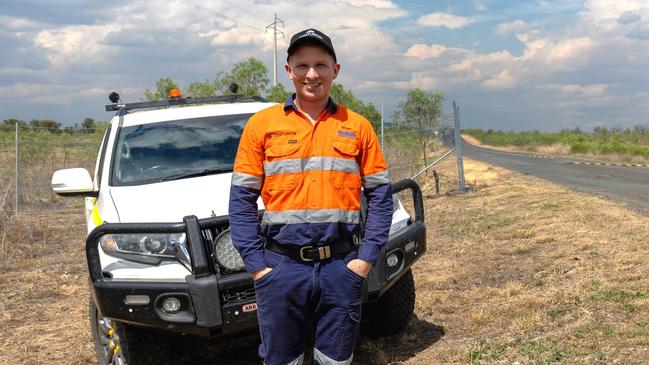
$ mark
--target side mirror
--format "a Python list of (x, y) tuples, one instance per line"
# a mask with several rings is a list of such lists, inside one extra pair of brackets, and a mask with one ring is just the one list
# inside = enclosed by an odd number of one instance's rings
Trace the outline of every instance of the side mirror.
[(71, 168), (69, 169), (58, 170), (54, 172), (51, 183), (53, 191), (58, 195), (63, 196), (87, 196), (96, 195), (93, 189), (93, 182), (87, 170), (83, 168)]

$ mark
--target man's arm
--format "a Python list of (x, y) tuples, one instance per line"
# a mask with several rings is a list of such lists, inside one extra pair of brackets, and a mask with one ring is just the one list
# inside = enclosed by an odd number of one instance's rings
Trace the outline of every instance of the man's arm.
[(230, 195), (229, 210), (230, 226), (233, 244), (239, 252), (243, 259), (245, 267), (248, 272), (253, 273), (266, 268), (262, 240), (260, 235), (258, 209), (257, 202), (263, 181), (263, 163), (264, 155), (259, 136), (252, 117), (244, 129), (240, 141), (233, 171)]
[(358, 259), (365, 262), (350, 262), (349, 268), (365, 277), (370, 269), (376, 262), (380, 250), (387, 242), (392, 219), (393, 203), (391, 185), (385, 160), (376, 136), (369, 122), (362, 124), (361, 138), (362, 148), (359, 162), (364, 192), (368, 205), (365, 226), (365, 234), (359, 252)]

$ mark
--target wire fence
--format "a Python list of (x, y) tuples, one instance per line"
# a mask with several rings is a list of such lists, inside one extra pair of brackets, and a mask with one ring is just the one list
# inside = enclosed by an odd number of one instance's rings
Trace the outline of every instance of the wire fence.
[(57, 209), (69, 206), (73, 204), (80, 205), (79, 200), (62, 198), (53, 193), (51, 186), (51, 180), (53, 172), (60, 169), (75, 167), (82, 167), (93, 172), (98, 148), (103, 132), (98, 130), (76, 129), (70, 132), (64, 132), (57, 128), (50, 128), (19, 126), (13, 126), (0, 131), (0, 214), (8, 217), (17, 212), (30, 212), (48, 209)]
[[(57, 128), (45, 128), (22, 126), (5, 127), (0, 132), (0, 222), (2, 217), (8, 218), (17, 212), (31, 212), (81, 206), (81, 200), (60, 197), (53, 193), (51, 186), (52, 175), (56, 170), (75, 167), (86, 168), (92, 175), (103, 130), (95, 129), (76, 129), (72, 131), (62, 131)], [(462, 174), (461, 167), (461, 155), (451, 154), (455, 147), (455, 134), (459, 120), (456, 113), (443, 113), (437, 120), (426, 123), (425, 128), (417, 128), (408, 123), (390, 126), (384, 129), (383, 134), (379, 133), (393, 182), (414, 176), (424, 189), (434, 189), (438, 194), (461, 189)]]
[(463, 161), (460, 143), (456, 149), (456, 140), (459, 140), (459, 108), (449, 113), (442, 113), (437, 120), (426, 123), (423, 128), (410, 124), (389, 126), (380, 137), (383, 142), (383, 149), (389, 168), (392, 180), (396, 181), (406, 178), (415, 178), (424, 190), (434, 190), (434, 193), (445, 193), (465, 190), (463, 171)]

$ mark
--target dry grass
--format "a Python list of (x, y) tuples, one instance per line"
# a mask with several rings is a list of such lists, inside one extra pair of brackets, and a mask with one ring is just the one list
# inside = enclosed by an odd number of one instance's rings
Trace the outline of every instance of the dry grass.
[[(416, 317), (401, 335), (379, 340), (362, 339), (355, 356), (357, 364), (554, 364), (643, 364), (649, 353), (649, 263), (649, 219), (626, 209), (621, 205), (546, 183), (540, 180), (477, 162), (466, 161), (467, 182), (476, 185), (476, 192), (459, 195), (433, 194), (430, 181), (421, 181), (427, 198), (428, 252), (413, 268), (417, 290)], [(94, 364), (86, 311), (87, 280), (83, 250), (83, 216), (80, 208), (53, 215), (19, 215), (7, 232), (13, 262), (3, 261), (0, 283), (0, 344), (4, 350), (0, 355), (0, 364)], [(442, 176), (453, 176), (454, 162), (448, 161), (436, 167)], [(254, 346), (243, 352), (230, 354), (227, 358), (254, 359)], [(220, 363), (233, 363), (218, 356)]]
[(5, 246), (7, 250), (0, 264), (0, 328), (0, 343), (4, 351), (0, 352), (0, 364), (88, 364), (94, 361), (87, 319), (87, 278), (83, 244), (85, 229), (81, 207), (72, 210), (46, 214), (22, 214), (13, 217), (6, 228)]
[(640, 164), (644, 165), (649, 164), (649, 158), (641, 156), (637, 156), (618, 154), (613, 153), (609, 154), (595, 154), (591, 153), (579, 154), (571, 153), (570, 146), (563, 144), (555, 144), (547, 146), (531, 146), (528, 148), (524, 148), (513, 146), (495, 146), (484, 144), (474, 137), (467, 135), (461, 135), (468, 142), (473, 145), (506, 152), (515, 152), (536, 153), (553, 156), (569, 156), (591, 160), (616, 163)]

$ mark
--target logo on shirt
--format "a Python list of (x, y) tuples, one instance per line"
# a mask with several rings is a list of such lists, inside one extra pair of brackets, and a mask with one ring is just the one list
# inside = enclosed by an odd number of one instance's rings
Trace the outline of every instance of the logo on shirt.
[(298, 133), (295, 131), (273, 131), (275, 132), (270, 132), (269, 134), (271, 138), (286, 136), (294, 136)]
[(353, 132), (352, 132), (341, 130), (338, 131), (338, 136), (342, 137), (347, 138), (355, 139), (356, 137), (355, 133)]

